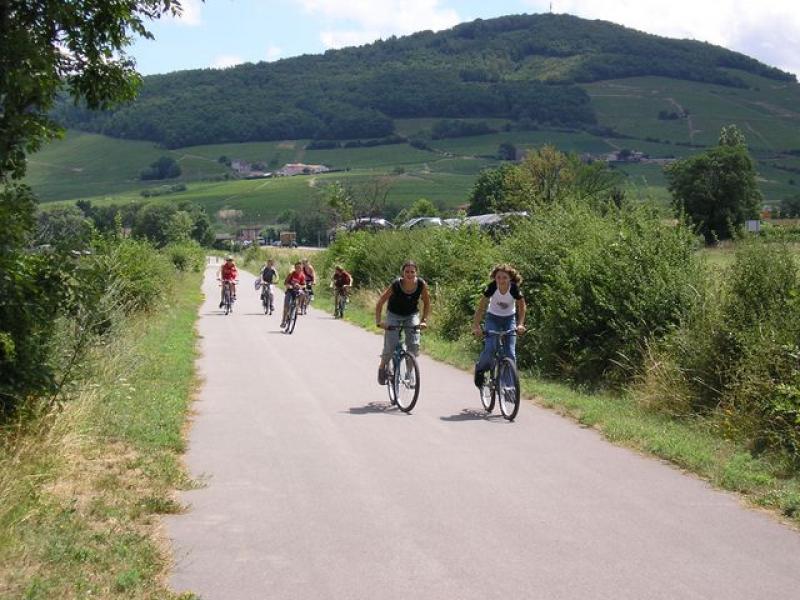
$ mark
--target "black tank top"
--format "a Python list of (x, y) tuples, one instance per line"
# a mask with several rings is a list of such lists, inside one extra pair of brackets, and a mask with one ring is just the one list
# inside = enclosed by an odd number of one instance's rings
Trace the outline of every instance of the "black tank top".
[(400, 316), (409, 316), (419, 312), (419, 299), (426, 285), (425, 281), (419, 277), (417, 280), (417, 285), (415, 290), (410, 294), (405, 292), (402, 287), (400, 277), (392, 283), (392, 293), (388, 302), (388, 310), (393, 313)]

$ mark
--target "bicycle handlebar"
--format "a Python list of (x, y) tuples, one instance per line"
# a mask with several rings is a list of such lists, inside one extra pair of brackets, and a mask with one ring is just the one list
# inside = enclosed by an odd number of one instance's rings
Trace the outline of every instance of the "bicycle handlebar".
[(514, 335), (518, 335), (516, 329), (511, 329), (506, 331), (484, 330), (484, 335), (496, 335), (503, 336)]

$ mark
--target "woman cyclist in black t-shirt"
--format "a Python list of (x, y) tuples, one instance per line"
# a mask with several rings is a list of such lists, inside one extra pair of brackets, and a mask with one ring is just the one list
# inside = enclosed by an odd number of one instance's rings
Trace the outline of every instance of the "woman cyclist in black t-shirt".
[[(430, 315), (431, 305), (428, 287), (425, 281), (417, 276), (417, 265), (411, 261), (407, 261), (402, 267), (402, 277), (398, 278), (383, 292), (376, 306), (376, 326), (385, 329), (384, 340), (384, 345), (378, 372), (378, 384), (385, 385), (386, 379), (386, 372), (385, 368), (398, 342), (400, 333), (399, 329), (386, 329), (388, 327), (396, 327), (400, 326), (413, 327), (418, 325), (424, 329), (427, 325), (427, 320)], [(420, 335), (417, 329), (406, 329), (406, 343), (408, 351), (415, 356), (418, 356)], [(421, 321), (419, 317), (419, 302), (421, 298), (423, 303), (423, 315)], [(382, 320), (382, 312), (384, 305), (388, 302), (386, 317)]]

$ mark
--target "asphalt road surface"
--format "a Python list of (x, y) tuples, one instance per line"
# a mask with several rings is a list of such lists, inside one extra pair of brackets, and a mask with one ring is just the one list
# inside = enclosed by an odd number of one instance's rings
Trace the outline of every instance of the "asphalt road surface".
[(293, 336), (279, 333), (279, 315), (264, 316), (250, 275), (242, 274), (236, 311), (226, 318), (217, 308), (219, 293), (212, 266), (207, 272), (199, 328), (202, 338), (199, 365), (202, 381), (186, 459), (191, 473), (205, 481), (205, 487), (180, 495), (191, 508), (184, 514), (166, 518), (177, 562), (170, 582), (176, 591), (191, 590), (205, 599), (637, 599), (800, 599), (800, 534), (762, 512), (745, 508), (736, 496), (720, 491), (659, 461), (607, 443), (595, 432), (527, 403), (514, 423), (483, 416), (471, 375), (422, 356), (420, 401), (411, 416), (389, 408), (386, 391), (375, 383), (380, 337), (315, 310), (300, 318)]

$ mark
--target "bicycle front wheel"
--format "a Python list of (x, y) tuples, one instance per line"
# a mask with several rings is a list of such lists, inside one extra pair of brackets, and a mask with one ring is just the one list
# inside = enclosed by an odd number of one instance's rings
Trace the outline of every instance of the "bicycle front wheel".
[(516, 365), (512, 359), (507, 357), (502, 359), (499, 365), (497, 375), (497, 400), (503, 417), (509, 421), (513, 421), (518, 414), (520, 403), (520, 388), (518, 375)]
[(416, 359), (409, 353), (405, 352), (401, 356), (394, 373), (394, 385), (396, 392), (397, 404), (401, 411), (408, 413), (413, 409), (417, 402), (419, 394), (420, 385), (419, 368)]
[(495, 401), (495, 389), (491, 383), (493, 375), (493, 370), (488, 370), (484, 375), (484, 383), (479, 389), (480, 397), (483, 408), (489, 413), (493, 412)]
[(229, 290), (224, 291), (224, 310), (226, 316), (232, 311), (232, 305), (231, 294)]
[(390, 403), (393, 406), (397, 404), (397, 390), (395, 378), (395, 372), (394, 361), (392, 360), (385, 366), (386, 374), (386, 385)]
[(290, 309), (287, 322), (287, 333), (292, 334), (295, 330), (298, 314), (298, 308), (296, 303), (293, 303)]

